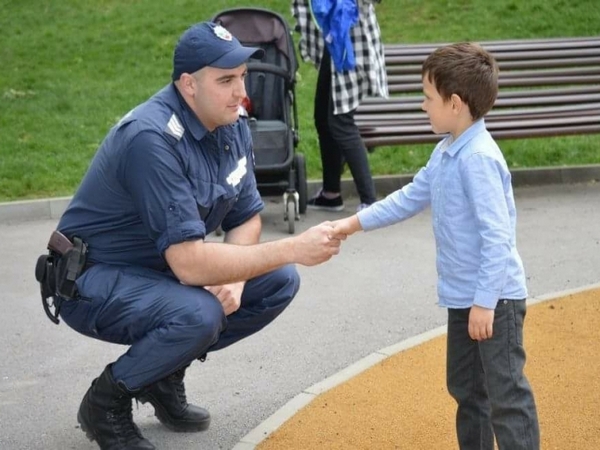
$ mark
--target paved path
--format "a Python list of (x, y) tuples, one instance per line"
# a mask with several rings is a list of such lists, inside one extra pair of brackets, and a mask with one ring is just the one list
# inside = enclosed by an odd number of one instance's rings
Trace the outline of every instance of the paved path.
[[(141, 405), (134, 411), (135, 419), (146, 436), (160, 449), (232, 449), (239, 440), (301, 391), (341, 370), (373, 352), (444, 324), (446, 312), (435, 305), (434, 244), (427, 212), (404, 223), (376, 232), (358, 235), (346, 243), (339, 257), (317, 268), (299, 268), (304, 283), (294, 303), (276, 322), (262, 332), (233, 347), (210, 355), (207, 361), (192, 366), (186, 379), (189, 397), (210, 409), (214, 419), (210, 431), (199, 434), (177, 435), (167, 431), (154, 420), (151, 408)], [(4, 256), (0, 263), (0, 441), (1, 450), (58, 449), (97, 449), (76, 426), (76, 410), (91, 380), (100, 373), (106, 364), (117, 357), (124, 349), (80, 336), (63, 324), (55, 326), (44, 316), (33, 274), (34, 264), (56, 222), (52, 220), (0, 225)], [(518, 213), (518, 244), (528, 273), (530, 294), (536, 296), (598, 282), (600, 259), (600, 183), (556, 185), (516, 189)], [(282, 221), (281, 205), (270, 202), (264, 216), (265, 240), (285, 237), (286, 226)], [(332, 217), (342, 217), (351, 212), (354, 205), (349, 204), (347, 213), (333, 215), (311, 212), (296, 227), (301, 230)]]

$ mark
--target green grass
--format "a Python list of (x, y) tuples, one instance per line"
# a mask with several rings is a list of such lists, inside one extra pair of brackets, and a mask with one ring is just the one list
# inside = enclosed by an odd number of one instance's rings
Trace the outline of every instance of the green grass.
[[(0, 23), (0, 201), (66, 195), (73, 193), (103, 137), (120, 116), (151, 95), (169, 81), (173, 46), (181, 32), (194, 22), (207, 19), (222, 9), (245, 5), (240, 0), (176, 0), (168, 2), (156, 0), (27, 0), (0, 1), (1, 13)], [(593, 0), (471, 1), (432, 0), (417, 2), (405, 0), (384, 0), (377, 9), (385, 42), (441, 42), (539, 37), (586, 36), (597, 34), (600, 27), (600, 9)], [(501, 141), (510, 167), (572, 165), (598, 162), (599, 135), (562, 138)], [(300, 68), (297, 94), (300, 117), (300, 151), (307, 155), (309, 178), (320, 178), (320, 161), (312, 119), (312, 101), (316, 71), (311, 65), (303, 63)], [(410, 173), (425, 163), (432, 149), (431, 145), (380, 148), (369, 157), (374, 174)], [(290, 0), (258, 0), (244, 3), (277, 11), (290, 20)]]

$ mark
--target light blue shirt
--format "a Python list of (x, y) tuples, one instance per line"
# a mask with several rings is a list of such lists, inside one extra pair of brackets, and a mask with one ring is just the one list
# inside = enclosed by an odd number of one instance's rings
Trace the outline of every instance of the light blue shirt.
[(494, 309), (499, 299), (523, 299), (528, 296), (522, 261), (516, 249), (516, 212), (510, 173), (501, 151), (486, 129), (484, 120), (480, 119), (465, 131), (453, 142), (451, 136), (446, 137), (435, 148), (427, 164), (415, 176), (412, 182), (357, 214), (363, 230), (367, 231), (387, 226), (408, 219), (431, 205), (433, 228), (436, 244), (439, 306), (451, 308), (468, 308), (474, 305)]

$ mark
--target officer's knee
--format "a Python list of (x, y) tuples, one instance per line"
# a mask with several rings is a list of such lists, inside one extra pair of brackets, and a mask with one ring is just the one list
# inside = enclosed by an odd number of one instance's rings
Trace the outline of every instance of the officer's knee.
[(283, 267), (274, 273), (274, 288), (278, 291), (282, 292), (283, 296), (293, 298), (297, 293), (300, 287), (300, 277), (296, 268), (294, 265), (288, 265)]
[(224, 312), (221, 305), (217, 300), (213, 302), (205, 302), (196, 305), (192, 308), (188, 308), (179, 315), (175, 322), (176, 326), (181, 329), (182, 337), (186, 337), (192, 341), (197, 342), (209, 341), (211, 344), (218, 339), (219, 334), (223, 331), (226, 325), (226, 320)]

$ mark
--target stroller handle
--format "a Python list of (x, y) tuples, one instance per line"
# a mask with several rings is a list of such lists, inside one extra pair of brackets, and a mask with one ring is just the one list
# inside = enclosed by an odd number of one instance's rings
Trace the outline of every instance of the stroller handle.
[(294, 79), (292, 74), (285, 70), (275, 65), (267, 63), (255, 62), (248, 62), (247, 65), (248, 72), (266, 72), (274, 74), (283, 77), (288, 83), (293, 83)]

